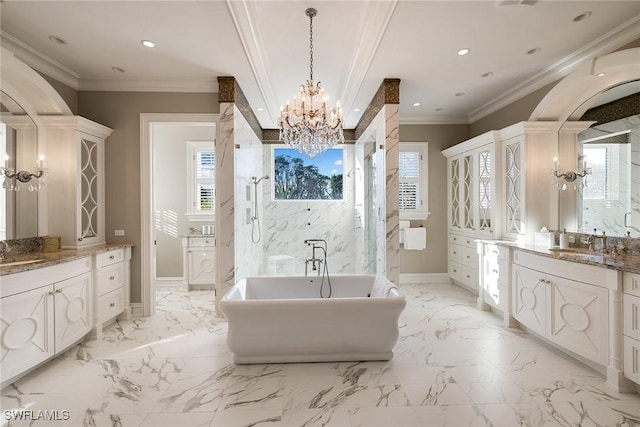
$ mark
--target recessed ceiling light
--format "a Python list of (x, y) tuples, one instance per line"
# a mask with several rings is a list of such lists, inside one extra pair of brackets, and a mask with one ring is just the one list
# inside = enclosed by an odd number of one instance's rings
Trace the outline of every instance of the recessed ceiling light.
[(354, 108), (354, 112), (360, 112), (360, 108)]
[(601, 72), (596, 75), (597, 77), (601, 77), (606, 75), (606, 72)]
[(527, 51), (526, 54), (529, 55), (535, 54), (541, 51), (541, 48), (539, 47), (535, 47), (537, 48), (533, 48)]
[(470, 51), (470, 49), (466, 48), (462, 48), (464, 49), (460, 49), (457, 53), (457, 55), (462, 56), (467, 55)]
[(259, 107), (255, 110), (259, 111), (263, 111), (263, 108), (261, 107)]
[(483, 76), (480, 76), (484, 78), (491, 77), (493, 74), (493, 72), (487, 72), (481, 75)]
[(463, 96), (466, 94), (463, 92), (459, 92), (454, 95), (457, 97)]
[(445, 109), (441, 107), (437, 108), (434, 110), (437, 112), (443, 111)]
[(58, 36), (52, 35), (51, 34), (48, 38), (52, 41), (59, 44), (64, 45), (68, 44), (67, 43), (67, 41)]
[(115, 66), (114, 67), (113, 65), (112, 70), (120, 73), (124, 73), (126, 71), (123, 68)]
[(417, 107), (421, 105), (420, 102), (416, 102), (412, 104), (414, 105), (412, 106)]
[(586, 12), (581, 14), (573, 18), (574, 23), (575, 22), (579, 22), (587, 19), (592, 16), (592, 12), (588, 11)]
[(155, 47), (155, 43), (149, 40), (142, 40), (141, 43), (144, 46), (149, 48), (153, 48)]

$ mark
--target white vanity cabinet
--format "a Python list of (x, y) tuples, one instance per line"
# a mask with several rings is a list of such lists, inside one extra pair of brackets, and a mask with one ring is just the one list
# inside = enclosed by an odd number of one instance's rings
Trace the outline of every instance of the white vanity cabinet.
[(449, 232), (449, 252), (448, 261), (449, 277), (467, 289), (476, 294), (478, 293), (478, 256), (476, 250), (475, 238), (456, 233)]
[(640, 384), (640, 274), (632, 273), (624, 273), (623, 282), (623, 365), (624, 376), (628, 379)]
[(78, 116), (42, 116), (43, 126), (39, 127), (46, 136), (47, 144), (45, 164), (48, 196), (47, 211), (49, 229), (62, 236), (62, 247), (67, 248), (82, 248), (100, 245), (105, 243), (104, 220), (104, 141), (111, 133), (112, 129)]
[(185, 290), (194, 289), (214, 289), (215, 279), (215, 236), (189, 236), (183, 238), (183, 254), (184, 286)]
[(91, 256), (45, 268), (27, 271), (2, 277), (2, 286), (0, 290), (0, 306), (3, 320), (0, 324), (0, 374), (3, 386), (19, 375), (47, 360), (82, 339), (91, 330), (92, 264)]
[(101, 335), (103, 326), (118, 316), (125, 318), (129, 318), (129, 313), (127, 308), (129, 305), (130, 269), (131, 249), (128, 247), (106, 251), (95, 255), (95, 283), (96, 295), (94, 303), (94, 319), (95, 329), (94, 333), (97, 337)]
[(516, 250), (513, 257), (513, 297), (512, 306), (513, 316), (525, 327), (558, 345), (580, 356), (603, 366), (608, 366), (610, 361), (610, 345), (620, 340), (609, 336), (610, 330), (609, 325), (620, 314), (609, 310), (609, 293), (616, 290), (618, 286), (618, 271), (587, 265), (554, 259)]

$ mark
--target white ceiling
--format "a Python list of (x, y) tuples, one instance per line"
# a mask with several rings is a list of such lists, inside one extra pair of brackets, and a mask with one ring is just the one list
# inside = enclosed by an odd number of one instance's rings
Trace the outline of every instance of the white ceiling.
[[(355, 108), (365, 109), (384, 78), (401, 78), (400, 123), (470, 123), (564, 76), (584, 59), (607, 53), (640, 38), (640, 1), (577, 1), (541, 0), (533, 6), (523, 5), (498, 6), (495, 0), (368, 1), (272, 1), (268, 0), (188, 1), (52, 1), (4, 0), (0, 5), (2, 43), (29, 65), (79, 90), (217, 91), (217, 76), (235, 76), (254, 110), (263, 128), (276, 128), (279, 109), (309, 76), (309, 21), (304, 9), (315, 6), (319, 14), (314, 20), (314, 78), (321, 81), (333, 104), (339, 98), (344, 108), (347, 128), (354, 128), (363, 112), (354, 112)], [(145, 38), (156, 42), (154, 50), (143, 47), (139, 42)], [(575, 23), (572, 18), (589, 11), (590, 18)], [(49, 40), (52, 35), (66, 40), (65, 46)], [(472, 49), (466, 57), (455, 54), (461, 48)], [(538, 47), (542, 50), (530, 56), (525, 52)], [(124, 74), (113, 70), (113, 66), (125, 69)], [(492, 71), (490, 78), (481, 76)]]

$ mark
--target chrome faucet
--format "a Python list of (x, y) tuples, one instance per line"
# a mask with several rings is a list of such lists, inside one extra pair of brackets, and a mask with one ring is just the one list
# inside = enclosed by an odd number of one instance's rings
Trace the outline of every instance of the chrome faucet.
[[(305, 239), (303, 244), (312, 245), (312, 257), (305, 260), (305, 276), (309, 275), (308, 274), (308, 267), (311, 262), (312, 271), (317, 271), (318, 276), (322, 270), (322, 263), (325, 262), (326, 264), (327, 242), (323, 239)], [(319, 249), (323, 251), (323, 259), (316, 257), (316, 249)], [(322, 243), (324, 246), (320, 246), (315, 243)]]

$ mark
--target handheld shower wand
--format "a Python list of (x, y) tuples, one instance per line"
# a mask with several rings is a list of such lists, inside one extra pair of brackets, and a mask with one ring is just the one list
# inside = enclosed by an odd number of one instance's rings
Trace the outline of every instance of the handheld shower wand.
[(269, 175), (265, 175), (259, 178), (252, 176), (251, 179), (254, 185), (254, 210), (252, 218), (251, 216), (252, 226), (252, 242), (255, 244), (259, 243), (261, 239), (261, 232), (258, 214), (258, 196), (257, 187), (260, 182), (265, 179), (270, 179)]

